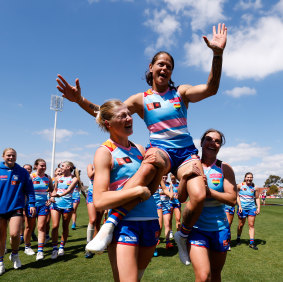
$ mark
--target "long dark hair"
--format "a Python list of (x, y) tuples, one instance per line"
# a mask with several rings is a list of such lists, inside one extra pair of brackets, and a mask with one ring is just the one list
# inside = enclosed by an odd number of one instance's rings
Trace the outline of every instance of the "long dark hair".
[(215, 132), (219, 134), (221, 138), (221, 145), (222, 147), (225, 143), (226, 142), (224, 134), (221, 131), (211, 128), (207, 130), (206, 130), (203, 135), (202, 134), (200, 145), (201, 143), (201, 147), (207, 134), (211, 132)]
[[(151, 65), (153, 65), (158, 59), (159, 55), (164, 54), (168, 55), (170, 58), (172, 65), (172, 72), (174, 68), (174, 60), (173, 58), (168, 52), (164, 51), (158, 51), (153, 57), (151, 61)], [(152, 74), (148, 69), (145, 73), (145, 77), (148, 85), (151, 86), (152, 86), (153, 82), (153, 78)], [(170, 89), (176, 89), (174, 82), (173, 82), (170, 77), (169, 84)]]

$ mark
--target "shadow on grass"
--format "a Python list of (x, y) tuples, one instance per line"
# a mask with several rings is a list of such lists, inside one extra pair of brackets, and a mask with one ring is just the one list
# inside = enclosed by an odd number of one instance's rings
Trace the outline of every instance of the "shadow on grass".
[(178, 252), (178, 249), (176, 244), (175, 241), (171, 241), (171, 243), (175, 246), (172, 248), (166, 249), (166, 247), (161, 246), (162, 243), (162, 245), (166, 243), (166, 240), (164, 238), (160, 238), (160, 243), (157, 247), (158, 256), (167, 257), (171, 257), (175, 256)]
[[(255, 240), (255, 245), (266, 245), (266, 240), (256, 239)], [(242, 246), (244, 244), (248, 246), (250, 242), (250, 240), (248, 239), (241, 239), (240, 242)], [(231, 244), (230, 242), (231, 247), (237, 247), (237, 240), (235, 239), (236, 240), (231, 240)]]
[(77, 253), (84, 253), (85, 251), (85, 244), (81, 244), (76, 246), (72, 246), (68, 247), (67, 245), (64, 249), (65, 250), (65, 254), (62, 256), (58, 256), (57, 259), (51, 259), (50, 256), (52, 252), (52, 250), (51, 250), (44, 252), (46, 258), (44, 260), (36, 261), (23, 265), (21, 269), (33, 268), (38, 269), (36, 268), (41, 268), (50, 266), (52, 264), (59, 262), (67, 262), (74, 259), (78, 257)]

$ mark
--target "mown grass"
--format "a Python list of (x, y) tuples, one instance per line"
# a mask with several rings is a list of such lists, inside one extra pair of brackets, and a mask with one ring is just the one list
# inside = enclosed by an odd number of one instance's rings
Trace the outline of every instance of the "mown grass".
[[(70, 230), (70, 235), (69, 240), (66, 245), (65, 255), (54, 261), (50, 259), (52, 248), (50, 243), (45, 248), (45, 259), (36, 263), (35, 256), (28, 256), (23, 253), (24, 246), (21, 244), (20, 257), (23, 265), (22, 269), (14, 270), (11, 263), (8, 258), (10, 247), (8, 243), (8, 253), (4, 258), (6, 273), (0, 279), (4, 281), (113, 281), (112, 274), (108, 258), (107, 253), (90, 259), (85, 259), (84, 254), (86, 231), (88, 220), (87, 211), (83, 197), (78, 210), (78, 219), (77, 223), (78, 227), (75, 231)], [(232, 235), (232, 250), (228, 253), (226, 262), (222, 274), (223, 281), (282, 281), (282, 268), (283, 254), (282, 249), (283, 227), (283, 206), (270, 206), (268, 205), (261, 208), (261, 214), (257, 216), (255, 226), (256, 236), (256, 240), (259, 250), (255, 251), (248, 247), (248, 228), (247, 223), (244, 228), (242, 236), (242, 245), (235, 247), (236, 236), (237, 218), (236, 215), (231, 229)], [(180, 263), (177, 252), (177, 246), (168, 252), (165, 248), (165, 242), (161, 237), (161, 243), (158, 247), (159, 255), (157, 258), (153, 258), (144, 275), (143, 281), (194, 281), (194, 276), (192, 266), (185, 266)], [(267, 203), (278, 203), (278, 200), (283, 204), (283, 200), (277, 199), (268, 199)], [(32, 242), (33, 249), (36, 250), (36, 242)]]

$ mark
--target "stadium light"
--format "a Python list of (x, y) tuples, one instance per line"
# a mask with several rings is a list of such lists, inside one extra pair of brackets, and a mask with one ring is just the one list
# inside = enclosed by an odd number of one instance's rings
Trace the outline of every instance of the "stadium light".
[(63, 110), (63, 97), (55, 95), (51, 95), (51, 97), (50, 110), (54, 110), (55, 112), (55, 118), (53, 136), (53, 143), (52, 154), (51, 171), (50, 175), (52, 179), (54, 175), (54, 170), (55, 154), (56, 136), (57, 117), (57, 112)]

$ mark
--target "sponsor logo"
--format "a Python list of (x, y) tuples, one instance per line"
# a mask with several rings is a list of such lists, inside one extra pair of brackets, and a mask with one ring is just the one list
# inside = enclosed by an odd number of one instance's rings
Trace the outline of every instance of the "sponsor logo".
[(17, 183), (17, 181), (11, 181), (11, 185), (16, 185)]
[(132, 163), (132, 161), (129, 157), (125, 157), (123, 158), (118, 158), (116, 159), (119, 165), (122, 165), (128, 163)]
[(222, 174), (220, 173), (213, 173), (212, 175), (211, 173), (209, 177), (212, 178), (222, 178)]
[(180, 97), (176, 97), (174, 98), (169, 100), (170, 104), (171, 103), (181, 102), (181, 101)]
[(40, 184), (40, 181), (33, 181), (33, 184)]

